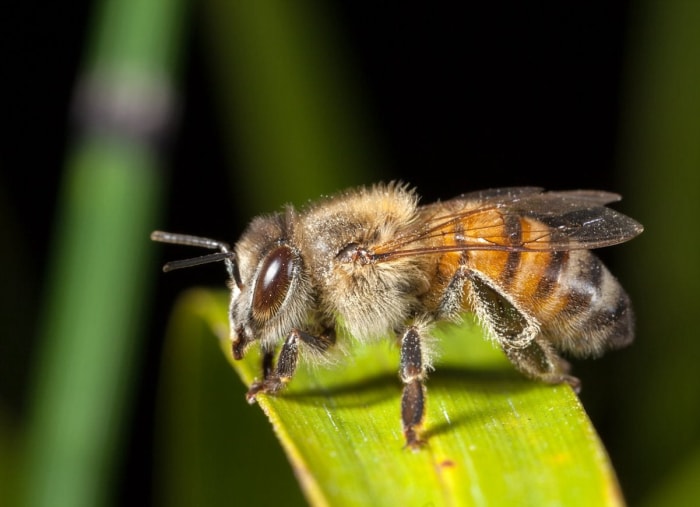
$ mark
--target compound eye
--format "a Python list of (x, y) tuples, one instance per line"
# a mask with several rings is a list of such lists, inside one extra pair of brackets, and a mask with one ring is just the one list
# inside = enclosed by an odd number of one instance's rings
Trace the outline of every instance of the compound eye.
[(276, 313), (284, 300), (292, 281), (294, 268), (294, 254), (288, 246), (279, 246), (270, 252), (264, 260), (255, 284), (253, 299), (253, 307), (254, 315), (259, 318), (269, 318)]

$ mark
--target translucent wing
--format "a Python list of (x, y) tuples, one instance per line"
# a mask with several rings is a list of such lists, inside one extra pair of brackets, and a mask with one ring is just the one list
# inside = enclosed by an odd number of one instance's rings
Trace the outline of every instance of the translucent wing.
[(421, 220), (409, 230), (390, 241), (373, 248), (373, 261), (378, 262), (401, 256), (468, 250), (547, 251), (599, 248), (625, 242), (642, 232), (643, 228), (640, 223), (604, 205), (621, 200), (619, 195), (603, 191), (585, 190), (544, 192), (539, 188), (527, 187), (516, 187), (487, 190), (465, 194), (454, 199), (421, 207)]

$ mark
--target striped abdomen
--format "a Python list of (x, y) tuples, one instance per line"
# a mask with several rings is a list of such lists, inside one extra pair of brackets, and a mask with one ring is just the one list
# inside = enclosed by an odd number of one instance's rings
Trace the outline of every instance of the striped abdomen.
[[(462, 261), (469, 269), (475, 272), (521, 312), (534, 319), (539, 323), (541, 335), (557, 348), (578, 355), (597, 355), (608, 349), (624, 346), (633, 340), (633, 314), (629, 298), (617, 281), (598, 258), (587, 250), (565, 250), (547, 251), (543, 247), (543, 251), (532, 252), (493, 250), (476, 250), (467, 252)], [(544, 224), (531, 219), (514, 217), (502, 223), (501, 245), (518, 245), (534, 241), (541, 236)]]

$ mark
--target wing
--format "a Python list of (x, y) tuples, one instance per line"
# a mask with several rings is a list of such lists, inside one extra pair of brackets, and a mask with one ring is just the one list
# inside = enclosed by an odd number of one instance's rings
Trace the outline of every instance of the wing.
[(604, 205), (621, 200), (619, 195), (603, 191), (583, 190), (545, 192), (538, 188), (528, 187), (514, 187), (468, 193), (454, 199), (421, 207), (421, 219), (409, 230), (390, 241), (372, 248), (373, 261), (379, 262), (405, 256), (469, 250), (492, 250), (532, 252), (598, 248), (625, 242), (642, 232), (642, 224)]

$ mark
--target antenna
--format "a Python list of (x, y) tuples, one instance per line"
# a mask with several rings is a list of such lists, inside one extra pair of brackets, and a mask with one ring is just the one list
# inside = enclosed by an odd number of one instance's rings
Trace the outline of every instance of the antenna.
[(221, 250), (216, 253), (208, 254), (193, 258), (186, 259), (168, 262), (163, 267), (163, 271), (166, 272), (215, 262), (224, 261), (230, 277), (240, 288), (240, 278), (235, 263), (235, 253), (231, 251), (230, 247), (227, 243), (208, 238), (184, 234), (172, 233), (161, 231), (153, 231), (150, 236), (151, 240), (164, 243), (198, 247)]

